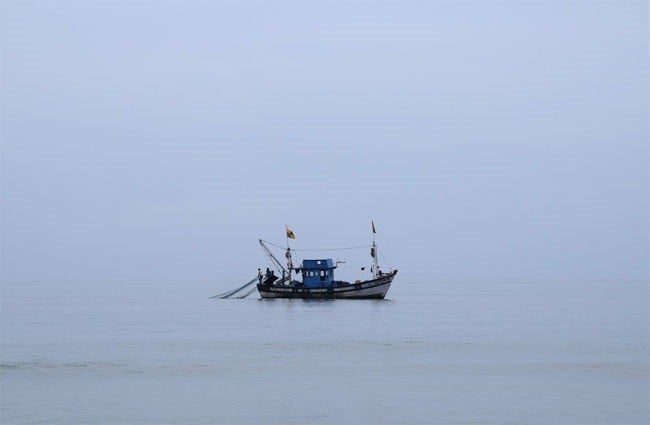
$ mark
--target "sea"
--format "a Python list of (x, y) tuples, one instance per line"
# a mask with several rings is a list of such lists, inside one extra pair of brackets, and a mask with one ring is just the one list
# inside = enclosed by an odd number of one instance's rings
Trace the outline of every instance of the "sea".
[(421, 280), (404, 278), (398, 274), (385, 300), (259, 300), (256, 293), (243, 300), (209, 299), (213, 295), (238, 286), (241, 282), (108, 283), (99, 281), (72, 283), (3, 283), (1, 295), (0, 422), (4, 424), (572, 424), (650, 424), (650, 334), (649, 283), (641, 281), (501, 281)]

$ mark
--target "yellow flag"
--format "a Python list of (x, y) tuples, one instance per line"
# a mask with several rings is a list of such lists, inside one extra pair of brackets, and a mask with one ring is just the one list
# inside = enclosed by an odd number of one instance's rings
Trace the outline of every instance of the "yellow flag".
[(287, 238), (294, 239), (295, 239), (295, 235), (293, 231), (287, 227), (286, 228), (286, 232)]

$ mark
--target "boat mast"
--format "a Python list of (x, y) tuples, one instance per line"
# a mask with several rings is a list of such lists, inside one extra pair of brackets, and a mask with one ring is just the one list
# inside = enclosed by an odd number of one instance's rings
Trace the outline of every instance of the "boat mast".
[(375, 231), (374, 221), (371, 221), (372, 225), (372, 230), (373, 238), (371, 252), (371, 256), (373, 259), (373, 265), (372, 270), (374, 279), (375, 278), (377, 278), (379, 273), (379, 267), (378, 260), (376, 243), (375, 239), (376, 229)]
[(293, 232), (287, 227), (289, 226), (285, 224), (285, 229), (286, 241), (287, 249), (285, 254), (286, 260), (287, 258), (288, 278), (288, 282), (291, 282), (291, 275), (293, 267), (290, 247), (289, 242), (290, 234), (293, 239)]

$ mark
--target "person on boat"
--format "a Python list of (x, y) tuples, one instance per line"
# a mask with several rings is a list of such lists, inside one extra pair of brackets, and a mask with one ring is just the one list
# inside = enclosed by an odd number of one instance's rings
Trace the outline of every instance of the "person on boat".
[(258, 279), (260, 284), (262, 283), (263, 277), (262, 273), (261, 268), (258, 268)]
[(268, 268), (267, 267), (264, 281), (264, 283), (268, 285), (272, 285), (278, 278), (274, 273), (274, 271), (273, 271)]

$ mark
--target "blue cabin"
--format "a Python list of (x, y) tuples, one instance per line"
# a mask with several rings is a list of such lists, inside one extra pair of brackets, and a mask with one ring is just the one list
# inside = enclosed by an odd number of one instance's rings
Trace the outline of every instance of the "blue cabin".
[(332, 287), (334, 280), (334, 270), (336, 267), (331, 259), (316, 259), (312, 260), (303, 260), (301, 269), (303, 282), (307, 287)]

